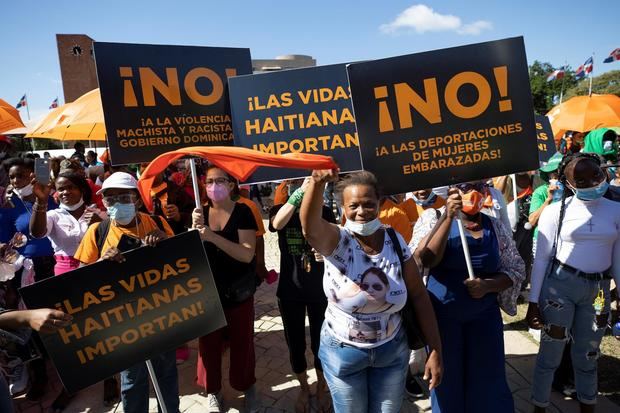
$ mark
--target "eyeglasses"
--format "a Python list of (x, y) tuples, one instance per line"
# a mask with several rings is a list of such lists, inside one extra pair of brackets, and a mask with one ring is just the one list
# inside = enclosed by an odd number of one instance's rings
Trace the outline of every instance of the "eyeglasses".
[(206, 185), (209, 186), (214, 184), (219, 185), (223, 185), (226, 183), (230, 182), (231, 181), (227, 178), (221, 177), (219, 178), (211, 179), (207, 179), (206, 181)]
[(104, 196), (102, 200), (103, 200), (103, 204), (107, 207), (112, 206), (117, 203), (124, 204), (128, 204), (135, 203), (137, 199), (136, 195), (132, 193), (124, 194), (109, 196)]
[(462, 183), (456, 185), (456, 188), (460, 190), (461, 192), (466, 193), (470, 192), (474, 190), (478, 191), (479, 192), (483, 192), (487, 186), (486, 184), (482, 183)]
[(376, 291), (382, 291), (384, 287), (381, 283), (376, 283), (370, 284), (366, 283), (362, 283), (361, 282), (360, 287), (363, 291), (367, 291), (368, 289), (372, 287), (373, 290)]

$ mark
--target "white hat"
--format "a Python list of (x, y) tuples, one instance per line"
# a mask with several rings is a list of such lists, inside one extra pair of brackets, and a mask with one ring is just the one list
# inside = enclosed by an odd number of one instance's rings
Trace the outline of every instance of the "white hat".
[(124, 189), (130, 189), (137, 190), (137, 182), (135, 178), (130, 174), (125, 172), (116, 172), (111, 175), (103, 182), (102, 187), (98, 192), (97, 190), (97, 195), (101, 194), (107, 189), (117, 188)]

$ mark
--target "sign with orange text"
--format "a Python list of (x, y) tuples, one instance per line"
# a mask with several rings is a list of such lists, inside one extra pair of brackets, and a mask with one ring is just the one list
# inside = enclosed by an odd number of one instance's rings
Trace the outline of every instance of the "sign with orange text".
[[(341, 172), (349, 172), (361, 169), (361, 163), (345, 64), (332, 65), (288, 70), (231, 78), (229, 83), (235, 145), (274, 154), (297, 152), (331, 156), (339, 166)], [(308, 176), (308, 171), (280, 168), (261, 168), (245, 182), (253, 183)]]
[(228, 94), (228, 77), (253, 73), (249, 49), (187, 46), (150, 45), (94, 42), (94, 49), (108, 142), (112, 164), (117, 165), (121, 164), (149, 162), (162, 153), (188, 146), (222, 146), (233, 145), (233, 136)]
[(523, 37), (514, 38), (353, 64), (347, 67), (359, 138), (363, 168), (374, 173), (388, 195), (514, 173), (538, 168), (538, 149), (527, 63)]
[(66, 389), (73, 393), (143, 361), (175, 348), (182, 344), (221, 328), (226, 324), (220, 300), (198, 231), (189, 231), (158, 243), (156, 247), (143, 247), (124, 253), (126, 261), (121, 263), (104, 260), (37, 283), (19, 290), (28, 308), (56, 308), (73, 316), (72, 324), (54, 333), (40, 335)]
[(536, 122), (537, 142), (539, 154), (539, 161), (541, 166), (548, 162), (549, 160), (557, 151), (553, 134), (549, 119), (543, 115), (536, 115), (535, 118)]

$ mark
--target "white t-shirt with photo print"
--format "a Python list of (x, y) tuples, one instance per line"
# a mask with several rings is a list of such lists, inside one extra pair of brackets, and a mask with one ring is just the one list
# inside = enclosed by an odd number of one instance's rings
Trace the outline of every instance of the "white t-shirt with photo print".
[[(398, 255), (387, 232), (383, 228), (384, 236), (383, 250), (378, 254), (374, 255), (367, 254), (351, 232), (340, 226), (340, 238), (337, 246), (330, 256), (325, 256), (325, 271), (323, 279), (323, 286), (328, 302), (325, 318), (327, 327), (331, 334), (344, 343), (363, 348), (377, 347), (392, 339), (399, 330), (401, 322), (400, 311), (406, 303), (407, 291)], [(402, 237), (396, 232), (397, 239), (405, 262), (411, 258), (411, 254)]]

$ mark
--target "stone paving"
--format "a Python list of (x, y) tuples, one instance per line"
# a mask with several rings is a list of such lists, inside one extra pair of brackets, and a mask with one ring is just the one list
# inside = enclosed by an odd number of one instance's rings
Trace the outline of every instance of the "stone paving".
[[(277, 284), (269, 285), (263, 284), (258, 290), (255, 296), (255, 327), (256, 371), (257, 385), (262, 405), (261, 412), (267, 413), (294, 412), (294, 403), (299, 391), (299, 384), (290, 370), (287, 347), (284, 339), (282, 323), (278, 310), (275, 294)], [(527, 337), (525, 333), (517, 331), (505, 331), (507, 377), (515, 399), (516, 411), (520, 413), (530, 413), (532, 409), (529, 399), (534, 362), (537, 351), (537, 345)], [(179, 366), (179, 379), (181, 399), (180, 407), (182, 413), (197, 413), (206, 411), (206, 397), (194, 383), (197, 346), (197, 340), (190, 343), (191, 354), (188, 361)], [(102, 405), (103, 385), (100, 383), (78, 393), (65, 411), (71, 413), (84, 412), (119, 413), (123, 411), (120, 404), (108, 409)], [(243, 408), (243, 395), (230, 388), (228, 380), (229, 352), (225, 351), (223, 360), (224, 384), (223, 388), (225, 411), (232, 412), (240, 412)], [(566, 400), (558, 393), (552, 395), (552, 406), (547, 410), (551, 413), (577, 413), (579, 409), (576, 401)], [(279, 254), (276, 235), (267, 233), (266, 238), (267, 268), (279, 270)], [(401, 412), (408, 413), (430, 411), (430, 404), (428, 399), (413, 402), (405, 399)], [(620, 412), (620, 407), (601, 396), (597, 411), (607, 413)], [(38, 412), (48, 411), (40, 405), (25, 403), (22, 397), (18, 403), (22, 412)], [(306, 355), (310, 366), (308, 373), (312, 384), (316, 383), (316, 374), (312, 366), (312, 358), (309, 348)], [(150, 403), (150, 412), (157, 412), (156, 398), (152, 393)], [(316, 413), (316, 400), (312, 399), (311, 411)]]

